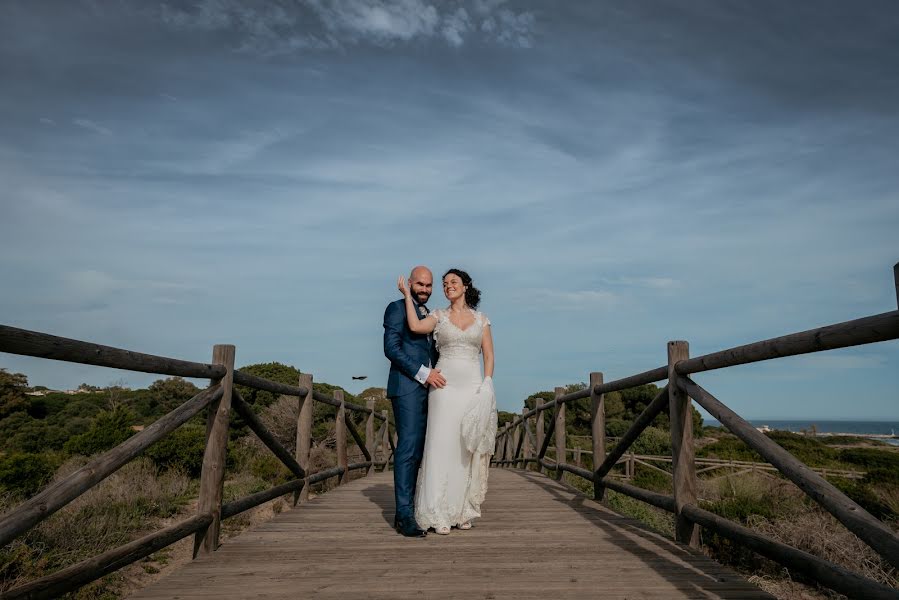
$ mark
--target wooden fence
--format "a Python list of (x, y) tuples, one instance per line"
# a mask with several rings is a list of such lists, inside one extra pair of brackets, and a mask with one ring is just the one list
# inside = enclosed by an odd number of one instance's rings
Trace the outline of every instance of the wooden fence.
[[(559, 480), (565, 471), (593, 482), (593, 498), (602, 501), (607, 488), (675, 514), (675, 539), (690, 546), (699, 546), (698, 526), (704, 527), (849, 597), (897, 599), (897, 591), (828, 561), (779, 542), (699, 507), (697, 495), (697, 474), (692, 431), (691, 398), (894, 567), (899, 568), (899, 537), (886, 525), (762, 433), (688, 376), (699, 372), (796, 355), (899, 339), (899, 309), (889, 312), (775, 338), (691, 358), (687, 341), (667, 342), (667, 365), (606, 383), (601, 372), (590, 373), (588, 388), (566, 394), (563, 387), (556, 388), (554, 399), (526, 410), (498, 432), (493, 464), (526, 468), (530, 463), (552, 472)], [(669, 413), (672, 456), (673, 496), (656, 493), (610, 478), (611, 471), (643, 431), (666, 407)], [(668, 381), (610, 452), (606, 453), (604, 394), (664, 380)], [(592, 456), (605, 457), (592, 471), (566, 463), (566, 404), (589, 398), (591, 403)], [(899, 263), (893, 269), (896, 298), (899, 305)], [(545, 433), (543, 413), (552, 409), (551, 430)], [(547, 460), (547, 449), (554, 438), (556, 461)]]
[[(271, 381), (234, 369), (235, 345), (214, 345), (212, 363), (198, 363), (151, 355), (0, 325), (0, 351), (10, 353), (171, 376), (211, 379), (210, 386), (118, 446), (93, 458), (82, 468), (53, 484), (0, 517), (0, 546), (6, 545), (108, 477), (207, 407), (206, 445), (203, 457), (197, 514), (179, 523), (3, 593), (2, 598), (54, 598), (141, 559), (181, 539), (194, 535), (194, 557), (215, 551), (219, 545), (221, 521), (291, 492), (295, 503), (304, 501), (311, 485), (335, 477), (343, 484), (352, 471), (365, 470), (368, 475), (377, 467), (388, 468), (394, 444), (387, 412), (376, 413), (373, 399), (363, 406), (345, 401), (341, 390), (335, 391), (333, 397), (314, 391), (312, 374), (301, 374), (297, 386)], [(228, 503), (222, 503), (228, 433), (232, 408), (294, 476), (291, 481)], [(249, 404), (241, 396), (234, 383), (299, 399), (295, 456), (291, 454), (261, 422)], [(337, 466), (317, 472), (309, 472), (314, 402), (320, 402), (336, 407)], [(347, 431), (366, 460), (349, 464), (347, 452)], [(356, 428), (348, 410), (367, 415), (364, 440)], [(381, 423), (376, 434), (375, 420)]]
[[(695, 467), (703, 467), (696, 470), (697, 475), (708, 472), (731, 470), (713, 478), (739, 475), (752, 472), (778, 472), (777, 467), (768, 463), (763, 462), (697, 457), (694, 461)], [(640, 465), (673, 478), (673, 472), (659, 467), (655, 463), (671, 464), (673, 460), (672, 456), (662, 455), (644, 455), (627, 452), (615, 463), (624, 466), (624, 479), (633, 479), (636, 465)], [(861, 471), (818, 467), (809, 469), (823, 477), (836, 477), (855, 480), (863, 479), (866, 473)], [(583, 467), (583, 457), (592, 456), (592, 451), (579, 448), (566, 448), (566, 462), (569, 454), (574, 457), (574, 466)]]

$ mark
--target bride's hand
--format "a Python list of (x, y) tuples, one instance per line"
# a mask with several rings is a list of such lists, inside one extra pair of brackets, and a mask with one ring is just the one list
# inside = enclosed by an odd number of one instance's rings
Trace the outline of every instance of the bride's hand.
[(402, 275), (398, 277), (397, 286), (400, 292), (404, 297), (408, 297), (411, 293), (406, 285), (405, 279)]

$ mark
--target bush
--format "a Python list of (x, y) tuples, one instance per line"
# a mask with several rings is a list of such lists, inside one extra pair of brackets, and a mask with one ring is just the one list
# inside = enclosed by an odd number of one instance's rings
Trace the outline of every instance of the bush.
[(630, 427), (631, 423), (621, 419), (611, 419), (606, 422), (606, 435), (612, 437), (620, 437), (624, 435)]
[(87, 432), (73, 437), (66, 442), (64, 448), (67, 453), (88, 456), (110, 449), (120, 444), (135, 432), (129, 427), (132, 418), (128, 410), (117, 406), (114, 410), (102, 412), (98, 415)]
[(899, 475), (899, 452), (895, 452), (887, 449), (867, 448), (850, 448), (838, 452), (839, 460), (861, 466), (867, 470), (875, 470), (891, 471)]
[(47, 454), (25, 453), (14, 453), (8, 456), (0, 458), (0, 485), (8, 492), (30, 496), (34, 494), (51, 479), (59, 464), (55, 458)]
[(197, 424), (189, 423), (182, 426), (146, 450), (145, 455), (159, 468), (168, 470), (173, 469), (179, 470), (192, 478), (199, 478), (201, 471), (206, 438), (204, 426)]
[(647, 427), (640, 435), (629, 450), (636, 454), (653, 455), (671, 455), (671, 441), (669, 432), (655, 427)]

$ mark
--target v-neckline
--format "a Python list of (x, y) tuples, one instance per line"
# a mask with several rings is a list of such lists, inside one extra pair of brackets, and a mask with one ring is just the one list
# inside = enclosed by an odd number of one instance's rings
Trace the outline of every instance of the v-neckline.
[(465, 332), (467, 331), (476, 325), (478, 320), (476, 311), (471, 311), (474, 317), (474, 319), (472, 323), (464, 329), (455, 324), (451, 319), (449, 309), (447, 309), (447, 318), (448, 322), (461, 332)]

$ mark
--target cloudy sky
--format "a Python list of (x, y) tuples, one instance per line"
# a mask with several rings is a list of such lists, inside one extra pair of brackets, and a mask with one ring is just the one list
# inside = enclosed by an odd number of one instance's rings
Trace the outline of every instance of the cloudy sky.
[[(8, 0), (0, 4), (0, 323), (172, 357), (206, 361), (215, 342), (236, 344), (238, 365), (279, 360), (358, 393), (363, 387), (349, 376), (369, 375), (366, 384), (385, 385), (388, 366), (381, 349), (383, 308), (396, 297), (395, 277), (417, 263), (467, 269), (483, 292), (483, 309), (494, 323), (500, 408), (519, 411), (526, 395), (604, 372), (609, 380), (662, 365), (668, 339), (689, 339), (693, 355), (897, 308), (891, 267), (899, 258), (899, 6), (894, 2), (671, 1), (525, 2), (487, 0), (279, 0), (263, 4), (225, 0), (181, 2)], [(899, 344), (893, 342), (702, 374), (696, 379), (742, 415), (763, 418), (899, 418)], [(155, 377), (0, 354), (0, 366), (28, 374), (31, 383), (63, 388), (81, 383), (145, 385)], [(429, 305), (443, 306), (439, 290)]]

